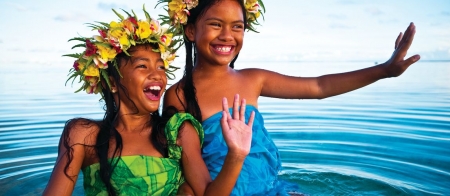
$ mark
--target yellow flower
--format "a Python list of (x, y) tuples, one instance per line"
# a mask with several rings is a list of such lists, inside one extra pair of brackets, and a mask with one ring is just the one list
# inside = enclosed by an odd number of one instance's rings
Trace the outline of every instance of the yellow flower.
[(129, 35), (135, 32), (135, 28), (133, 22), (128, 19), (123, 21), (122, 22), (123, 27), (127, 30), (127, 34)]
[(114, 59), (117, 54), (115, 49), (114, 48), (106, 47), (100, 44), (97, 44), (98, 51), (97, 52), (102, 60), (105, 62), (109, 61)]
[[(92, 76), (97, 77), (99, 77), (99, 69), (91, 64), (92, 65), (90, 65), (84, 70), (83, 75), (86, 77)], [(80, 70), (83, 70), (84, 69), (84, 65), (80, 64)]]
[(257, 19), (260, 15), (259, 8), (260, 10), (260, 7), (256, 0), (248, 0), (245, 2), (245, 6), (247, 13), (248, 16), (247, 17), (248, 20), (253, 21)]
[(256, 3), (257, 5), (257, 0), (246, 0), (245, 3), (245, 8), (248, 10), (252, 8)]
[(89, 76), (85, 77), (85, 79), (90, 85), (91, 86), (96, 86), (99, 81), (99, 78), (97, 77), (92, 76)]
[(95, 86), (90, 86), (90, 85), (86, 88), (86, 92), (89, 94), (96, 94), (100, 92), (100, 87), (99, 89), (96, 84)]
[(168, 5), (169, 11), (172, 11), (176, 13), (180, 12), (186, 8), (186, 4), (182, 1), (184, 0), (172, 0)]
[(138, 24), (138, 30), (136, 32), (137, 36), (141, 39), (145, 39), (149, 37), (150, 36), (152, 32), (150, 28), (150, 24), (146, 21), (139, 21)]
[[(186, 8), (186, 3), (181, 0), (172, 0), (168, 5), (168, 9), (170, 18), (172, 18), (172, 22), (175, 24), (179, 23), (183, 24), (187, 22), (187, 16), (189, 12)], [(192, 2), (189, 1), (188, 3), (191, 4), (190, 7), (194, 5), (196, 1)]]
[(109, 35), (117, 39), (118, 39), (125, 33), (123, 24), (122, 23), (118, 23), (114, 21), (113, 20), (110, 24), (110, 26)]
[(160, 52), (161, 54), (161, 58), (163, 59), (165, 68), (168, 69), (170, 64), (173, 62), (176, 57), (176, 55), (172, 53), (169, 52), (171, 51), (168, 51), (164, 52)]
[(169, 46), (171, 44), (172, 40), (173, 34), (169, 33), (170, 34), (165, 34), (161, 36), (161, 41), (165, 46)]
[(187, 9), (190, 10), (194, 8), (198, 5), (198, 0), (185, 0), (186, 6), (187, 4)]
[(103, 69), (107, 69), (108, 67), (107, 61), (102, 59), (98, 56), (97, 56), (93, 58), (95, 64), (98, 68)]

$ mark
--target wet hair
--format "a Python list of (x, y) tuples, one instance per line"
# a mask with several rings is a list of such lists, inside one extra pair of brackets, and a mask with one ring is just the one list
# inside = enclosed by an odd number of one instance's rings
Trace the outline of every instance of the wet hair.
[[(114, 170), (120, 158), (123, 147), (122, 139), (119, 132), (114, 126), (118, 120), (118, 112), (120, 109), (120, 104), (116, 105), (113, 95), (110, 89), (104, 84), (105, 88), (102, 88), (102, 92), (104, 96), (104, 106), (105, 114), (102, 121), (95, 121), (90, 119), (78, 118), (72, 119), (66, 122), (61, 139), (60, 144), (64, 146), (67, 150), (65, 156), (69, 159), (64, 169), (65, 175), (70, 178), (68, 174), (69, 166), (73, 159), (73, 145), (82, 145), (90, 147), (93, 147), (98, 158), (100, 166), (99, 175), (109, 195), (116, 195), (117, 190), (112, 186), (111, 179)], [(151, 114), (151, 118), (148, 122), (153, 128), (149, 139), (155, 147), (164, 157), (168, 156), (166, 141), (164, 130), (166, 124), (168, 120), (176, 111), (166, 112), (161, 117), (158, 110)], [(79, 125), (88, 128), (95, 126), (99, 128), (98, 135), (97, 134), (95, 145), (76, 144), (70, 145), (70, 132), (74, 126)], [(135, 107), (137, 113), (138, 109), (130, 97), (126, 87), (121, 84), (121, 77), (119, 72), (112, 64), (108, 64), (108, 75), (113, 78), (118, 87), (118, 92), (122, 91), (125, 96)], [(131, 61), (131, 57), (122, 52), (115, 57), (119, 67), (122, 66)], [(157, 48), (159, 46), (152, 44), (143, 44), (131, 48), (127, 51), (131, 54), (140, 47), (144, 47), (147, 49)], [(115, 159), (108, 160), (108, 154), (111, 140), (115, 142), (115, 147), (112, 155)], [(117, 103), (120, 103), (120, 98), (118, 97)]]
[[(180, 82), (182, 86), (184, 96), (185, 104), (182, 103), (185, 111), (191, 114), (200, 122), (202, 122), (202, 117), (200, 107), (199, 107), (196, 95), (196, 90), (193, 81), (192, 73), (194, 66), (194, 62), (196, 62), (197, 54), (196, 47), (194, 42), (189, 41), (185, 35), (184, 39), (184, 43), (186, 52), (186, 60), (185, 69), (183, 77)], [(184, 27), (185, 29), (187, 25), (195, 25), (196, 23), (206, 12), (209, 9), (214, 5), (222, 0), (199, 0), (198, 6), (190, 10), (190, 14), (188, 17), (187, 23)], [(247, 18), (245, 6), (242, 0), (237, 0), (242, 10), (244, 20), (244, 24), (247, 24)], [(237, 59), (239, 54), (230, 62), (229, 66), (234, 69), (234, 64)], [(181, 100), (178, 94), (179, 85), (177, 85), (176, 90), (176, 94), (179, 100)]]

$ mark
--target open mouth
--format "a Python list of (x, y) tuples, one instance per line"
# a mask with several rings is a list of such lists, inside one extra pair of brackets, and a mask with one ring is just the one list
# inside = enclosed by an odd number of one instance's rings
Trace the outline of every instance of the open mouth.
[(161, 87), (159, 86), (150, 86), (146, 88), (145, 87), (144, 92), (149, 99), (152, 100), (159, 100), (160, 98)]
[(234, 46), (217, 45), (216, 45), (212, 48), (215, 48), (213, 49), (219, 53), (230, 53), (234, 47)]

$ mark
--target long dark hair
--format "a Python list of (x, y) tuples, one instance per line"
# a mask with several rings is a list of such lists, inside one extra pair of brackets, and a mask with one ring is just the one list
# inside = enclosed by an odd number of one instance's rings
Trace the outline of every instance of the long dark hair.
[[(183, 77), (180, 82), (182, 86), (184, 96), (185, 104), (182, 103), (185, 111), (191, 114), (200, 122), (202, 122), (202, 116), (200, 108), (197, 101), (196, 92), (195, 86), (193, 82), (193, 78), (192, 74), (194, 66), (194, 62), (196, 62), (197, 55), (196, 54), (196, 47), (194, 42), (189, 41), (185, 35), (184, 37), (184, 43), (186, 51), (186, 60), (185, 69)], [(209, 8), (210, 8), (221, 0), (199, 0), (198, 6), (190, 10), (190, 14), (188, 17), (187, 23), (184, 27), (185, 29), (187, 25), (195, 25), (199, 18), (203, 16)], [(244, 24), (247, 24), (247, 18), (245, 6), (242, 0), (237, 0), (242, 10), (244, 18)], [(230, 62), (229, 66), (234, 69), (234, 64), (237, 59), (239, 54)], [(177, 85), (176, 90), (178, 99), (180, 99), (178, 92), (179, 85)]]
[[(67, 150), (65, 156), (69, 159), (64, 169), (65, 175), (70, 178), (68, 174), (69, 166), (73, 159), (73, 145), (83, 145), (94, 148), (95, 152), (99, 159), (100, 168), (99, 172), (101, 180), (105, 186), (109, 195), (116, 195), (116, 190), (112, 185), (110, 180), (113, 172), (120, 158), (123, 147), (122, 139), (119, 132), (115, 128), (118, 118), (118, 112), (120, 109), (120, 104), (116, 105), (113, 94), (106, 84), (102, 91), (105, 105), (104, 106), (105, 114), (102, 121), (97, 121), (81, 118), (72, 119), (66, 122), (61, 139), (60, 145), (64, 145)], [(170, 117), (169, 115), (160, 116), (158, 111), (151, 113), (151, 117), (148, 122), (153, 128), (149, 139), (158, 151), (165, 157), (167, 157), (167, 153), (166, 138), (164, 132), (165, 125)], [(99, 129), (95, 145), (76, 144), (70, 145), (70, 132), (75, 125), (81, 125), (87, 128), (94, 126), (100, 127)], [(137, 110), (136, 106), (129, 96), (127, 89), (120, 82), (121, 75), (116, 68), (110, 63), (107, 68), (109, 76), (113, 78), (118, 87), (117, 91), (122, 91), (126, 98), (133, 104)], [(119, 66), (131, 61), (131, 57), (122, 52), (116, 56), (116, 61)], [(115, 147), (113, 153), (113, 157), (116, 159), (109, 159), (108, 154), (111, 140), (115, 141)], [(157, 48), (157, 46), (150, 44), (138, 45), (146, 48), (145, 49)], [(131, 55), (136, 48), (136, 47), (131, 47), (128, 51)], [(117, 103), (120, 103), (120, 98), (118, 98)], [(169, 113), (173, 114), (174, 112)]]

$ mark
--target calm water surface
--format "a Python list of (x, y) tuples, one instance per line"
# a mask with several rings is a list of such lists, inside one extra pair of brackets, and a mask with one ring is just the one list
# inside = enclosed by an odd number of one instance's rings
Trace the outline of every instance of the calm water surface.
[[(299, 184), (300, 192), (310, 195), (450, 195), (450, 62), (418, 62), (399, 78), (382, 80), (368, 87), (342, 95), (322, 100), (288, 100), (261, 98), (259, 108), (265, 118), (266, 126), (281, 152), (284, 168), (279, 177)], [(103, 118), (102, 104), (98, 102), (99, 97), (82, 93), (74, 94), (75, 88), (63, 86), (68, 70), (65, 66), (19, 65), (1, 65), (0, 80), (0, 195), (40, 195), (48, 182), (57, 154), (58, 141), (65, 122), (74, 117)], [(314, 76), (330, 73), (348, 71), (373, 65), (373, 62), (281, 62), (255, 63), (240, 63), (252, 67), (261, 67), (291, 75)], [(82, 183), (78, 182), (74, 195), (83, 194)]]

